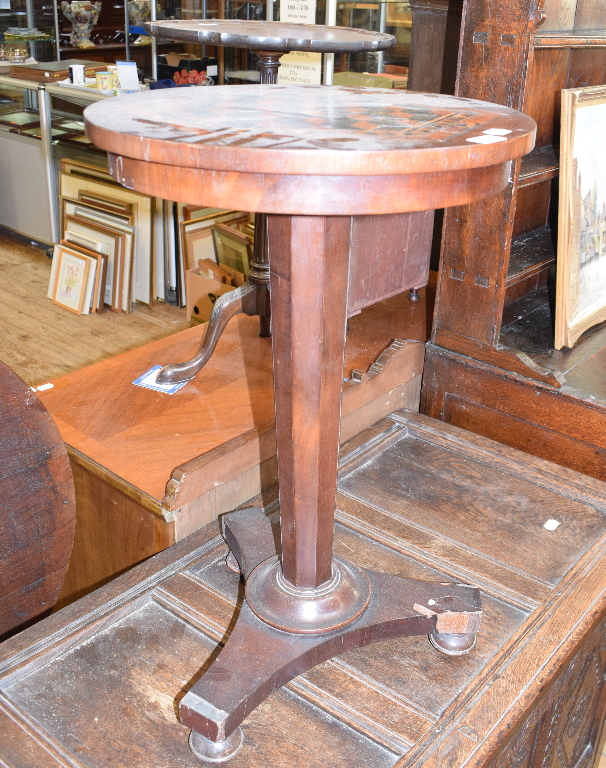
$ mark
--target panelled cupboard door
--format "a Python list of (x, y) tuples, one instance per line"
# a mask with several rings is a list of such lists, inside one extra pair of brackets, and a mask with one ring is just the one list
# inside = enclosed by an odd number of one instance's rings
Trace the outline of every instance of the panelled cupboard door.
[[(434, 650), (424, 636), (392, 640), (349, 652), (315, 668), (275, 692), (244, 721), (244, 745), (229, 764), (235, 768), (370, 768), (415, 767), (568, 768), (593, 765), (604, 708), (603, 678), (606, 671), (606, 538), (603, 531), (606, 484), (412, 412), (398, 411), (342, 445), (335, 542), (335, 552), (376, 570), (417, 578), (478, 584), (482, 590), (483, 620), (476, 648), (463, 657), (445, 657)], [(105, 586), (0, 646), (0, 760), (7, 768), (62, 766), (85, 768), (193, 768), (200, 765), (187, 746), (188, 731), (176, 717), (178, 703), (229, 633), (242, 598), (242, 583), (225, 564), (227, 550), (216, 521)], [(276, 494), (264, 494), (267, 515), (277, 516)]]

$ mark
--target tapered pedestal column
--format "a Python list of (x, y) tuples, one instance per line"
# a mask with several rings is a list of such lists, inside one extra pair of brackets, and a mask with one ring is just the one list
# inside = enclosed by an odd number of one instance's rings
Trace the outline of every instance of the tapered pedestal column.
[(192, 728), (191, 749), (204, 760), (224, 760), (236, 752), (241, 742), (239, 723), (273, 690), (326, 658), (378, 640), (427, 632), (435, 646), (449, 654), (464, 653), (473, 646), (481, 615), (478, 589), (461, 585), (416, 581), (370, 571), (332, 555), (336, 491), (340, 401), (348, 287), (351, 216), (388, 214), (463, 205), (498, 192), (507, 184), (512, 160), (533, 148), (535, 125), (531, 118), (499, 106), (439, 96), (371, 89), (243, 86), (238, 88), (192, 89), (186, 94), (161, 91), (145, 99), (127, 100), (115, 129), (115, 115), (105, 101), (87, 108), (88, 135), (96, 144), (112, 151), (111, 170), (122, 183), (148, 194), (170, 194), (171, 188), (192, 202), (224, 208), (235, 200), (250, 210), (267, 213), (273, 328), (274, 375), (281, 516), (281, 552), (275, 553), (274, 538), (263, 514), (232, 513), (224, 518), (225, 536), (246, 582), (246, 598), (224, 648), (179, 703), (181, 721)]
[(270, 522), (260, 509), (243, 510), (223, 516), (223, 533), (246, 583), (245, 600), (228, 642), (208, 670), (179, 703), (180, 721), (192, 728), (191, 748), (197, 756), (212, 763), (227, 759), (237, 751), (243, 739), (237, 728), (245, 717), (274, 690), (319, 663), (348, 650), (380, 640), (409, 635), (428, 634), (436, 646), (447, 653), (464, 653), (473, 646), (481, 615), (478, 590), (464, 585), (431, 583), (372, 572), (333, 555), (334, 514), (336, 498), (342, 376), (345, 333), (350, 222), (348, 217), (268, 216), (268, 242), (271, 255), (271, 284), (274, 328), (273, 339), (274, 377), (281, 520), (281, 558), (277, 554)]

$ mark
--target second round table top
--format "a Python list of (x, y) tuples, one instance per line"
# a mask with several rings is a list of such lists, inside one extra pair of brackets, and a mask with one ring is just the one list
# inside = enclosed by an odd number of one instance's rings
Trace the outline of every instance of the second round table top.
[(497, 165), (528, 153), (534, 145), (535, 123), (529, 116), (499, 105), (448, 96), (387, 89), (315, 86), (244, 85), (162, 90), (98, 102), (88, 107), (84, 114), (89, 138), (97, 145), (118, 155), (160, 164), (212, 170), (289, 175), (344, 175), (348, 176), (393, 175), (453, 171)]
[(186, 42), (269, 51), (342, 52), (379, 51), (392, 47), (397, 42), (393, 35), (361, 29), (296, 23), (224, 19), (210, 19), (206, 20), (172, 20), (149, 22), (145, 24), (146, 31), (157, 37)]

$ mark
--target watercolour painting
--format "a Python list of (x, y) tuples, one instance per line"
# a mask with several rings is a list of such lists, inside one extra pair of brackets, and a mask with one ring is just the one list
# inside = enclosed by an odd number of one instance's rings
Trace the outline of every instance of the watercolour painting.
[(556, 349), (573, 346), (581, 335), (591, 327), (606, 320), (606, 139), (606, 86), (562, 90), (562, 124), (560, 158), (560, 198), (558, 232), (555, 341)]
[(53, 302), (77, 314), (81, 314), (83, 310), (91, 260), (68, 249), (60, 246), (55, 248), (54, 258), (58, 259), (56, 281), (53, 294)]

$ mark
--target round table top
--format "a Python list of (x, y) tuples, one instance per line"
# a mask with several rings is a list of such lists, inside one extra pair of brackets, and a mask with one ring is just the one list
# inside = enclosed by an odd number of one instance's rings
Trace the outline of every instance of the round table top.
[(523, 113), (498, 105), (455, 97), (387, 89), (314, 86), (245, 85), (161, 90), (106, 100), (89, 106), (84, 113), (88, 136), (95, 144), (115, 154), (159, 164), (211, 170), (288, 175), (308, 175), (383, 176), (451, 171), (492, 166), (523, 156), (534, 147), (535, 121)]
[(272, 51), (343, 52), (376, 51), (388, 49), (394, 45), (397, 39), (392, 35), (360, 29), (307, 24), (240, 20), (171, 20), (145, 23), (145, 29), (154, 36), (184, 42)]

